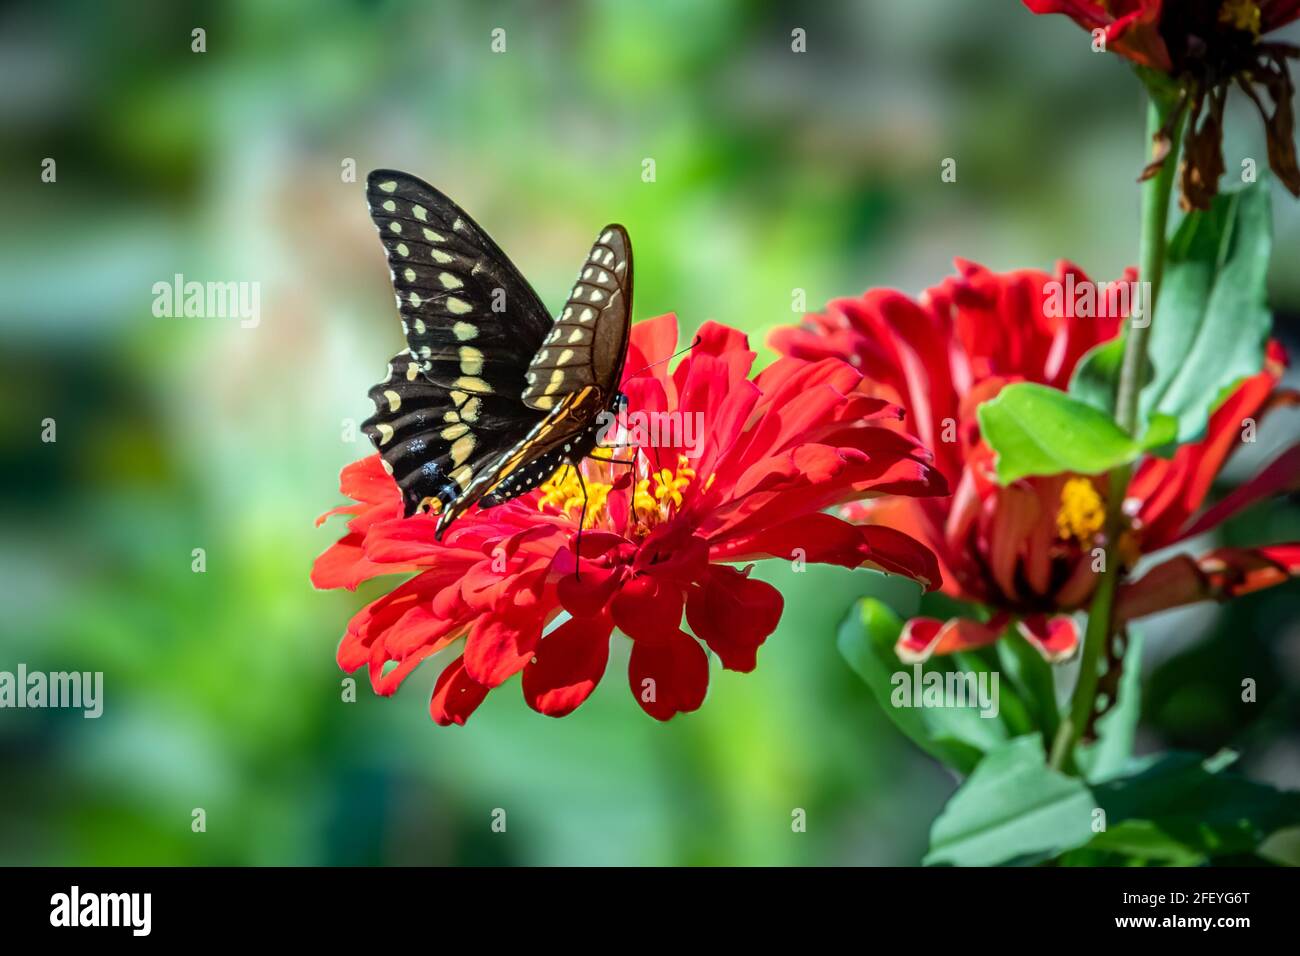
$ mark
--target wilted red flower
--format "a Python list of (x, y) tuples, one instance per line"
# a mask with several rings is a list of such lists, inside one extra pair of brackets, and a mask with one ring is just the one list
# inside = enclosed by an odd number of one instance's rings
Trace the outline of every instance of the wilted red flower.
[[(1067, 613), (1086, 606), (1098, 582), (1094, 550), (1101, 546), (1108, 485), (1104, 476), (1061, 475), (1024, 479), (1002, 488), (994, 478), (993, 453), (980, 436), (975, 408), (1012, 382), (1029, 381), (1065, 390), (1078, 359), (1090, 348), (1117, 335), (1120, 318), (1067, 318), (1053, 314), (1051, 281), (1083, 288), (1088, 278), (1071, 263), (1059, 263), (1055, 275), (1027, 270), (999, 274), (959, 259), (957, 274), (913, 300), (895, 291), (872, 290), (860, 298), (836, 300), (802, 327), (777, 330), (770, 343), (782, 353), (815, 361), (842, 355), (865, 373), (863, 388), (906, 409), (908, 425), (935, 454), (936, 463), (954, 489), (951, 499), (887, 499), (850, 507), (851, 517), (902, 529), (930, 546), (939, 558), (946, 594), (991, 608), (992, 620), (914, 618), (906, 624), (896, 650), (907, 661), (984, 645), (996, 640), (1010, 622), (1051, 661), (1067, 658), (1079, 644), (1076, 625)], [(1127, 564), (1209, 529), (1249, 503), (1294, 486), (1300, 475), (1300, 446), (1290, 449), (1250, 482), (1196, 518), (1216, 475), (1239, 442), (1243, 418), (1259, 418), (1272, 402), (1293, 398), (1275, 391), (1285, 358), (1273, 343), (1264, 370), (1247, 380), (1212, 414), (1205, 439), (1179, 448), (1173, 459), (1146, 458), (1139, 464), (1124, 504), (1129, 524), (1120, 543)], [(1229, 597), (1275, 584), (1300, 571), (1300, 543), (1254, 548), (1220, 548), (1197, 560), (1181, 554), (1122, 584), (1115, 613), (1121, 622), (1191, 601)]]
[[(731, 670), (752, 671), (758, 648), (777, 625), (783, 607), (780, 592), (731, 564), (776, 556), (855, 567), (869, 565), (939, 584), (936, 559), (922, 544), (894, 529), (852, 524), (822, 511), (865, 496), (947, 494), (945, 483), (918, 442), (881, 423), (898, 421), (899, 408), (856, 390), (862, 376), (838, 358), (811, 364), (783, 358), (751, 380), (752, 353), (742, 332), (711, 322), (701, 328), (698, 343), (670, 375), (665, 364), (677, 341), (676, 318), (670, 314), (634, 325), (627, 367), (644, 370), (623, 382), (634, 434), (638, 421), (696, 421), (703, 426), (693, 447), (676, 440), (688, 431), (668, 429), (654, 446), (618, 450), (635, 458), (633, 467), (588, 459), (581, 466), (589, 498), (580, 569), (574, 565), (581, 495), (578, 477), (564, 468), (537, 491), (490, 509), (469, 511), (437, 542), (430, 515), (403, 518), (399, 492), (375, 455), (351, 464), (341, 474), (342, 491), (357, 502), (330, 512), (351, 514), (347, 534), (318, 558), (311, 579), (320, 588), (348, 587), (381, 573), (416, 575), (354, 617), (338, 649), (339, 665), (350, 672), (366, 664), (375, 691), (389, 695), (420, 661), (465, 636), (464, 652), (444, 669), (434, 688), (430, 713), (439, 724), (463, 723), (491, 690), (520, 670), (527, 704), (544, 714), (560, 717), (580, 706), (603, 675), (615, 626), (632, 639), (629, 685), (645, 711), (660, 720), (700, 707), (708, 683), (708, 659), (697, 637)], [(569, 618), (542, 636), (563, 611)], [(683, 611), (694, 637), (681, 628)]]
[[(1090, 31), (1103, 30), (1107, 48), (1139, 64), (1172, 77), (1180, 86), (1181, 100), (1157, 138), (1156, 160), (1144, 171), (1144, 178), (1154, 174), (1167, 154), (1173, 130), (1186, 112), (1188, 122), (1181, 173), (1183, 208), (1208, 208), (1224, 168), (1222, 153), (1223, 112), (1228, 88), (1234, 81), (1256, 105), (1266, 126), (1270, 165), (1291, 192), (1300, 197), (1300, 170), (1297, 166), (1292, 101), (1294, 89), (1286, 60), (1300, 54), (1294, 45), (1266, 40), (1262, 36), (1300, 18), (1300, 0), (1023, 0), (1034, 13), (1063, 13)], [(1272, 102), (1272, 110), (1263, 103), (1255, 87), (1265, 90)]]

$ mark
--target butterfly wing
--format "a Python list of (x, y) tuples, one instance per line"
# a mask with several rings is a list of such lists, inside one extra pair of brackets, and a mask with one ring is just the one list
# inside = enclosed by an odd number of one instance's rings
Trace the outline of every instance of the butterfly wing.
[(630, 239), (624, 227), (613, 223), (604, 228), (593, 245), (566, 304), (528, 367), (524, 404), (547, 412), (557, 407), (563, 398), (587, 386), (595, 386), (611, 397), (618, 388), (629, 339), (633, 288), (633, 265)]
[(377, 412), (362, 425), (402, 490), (406, 516), (427, 509), (440, 511), (462, 497), (482, 470), (498, 460), (546, 414), (522, 402), (526, 370), (553, 323), (539, 298), (496, 244), (452, 200), (415, 176), (379, 169), (368, 176), (367, 197), (371, 215), (387, 254), (408, 348), (393, 359), (387, 379), (369, 391)]
[(586, 386), (563, 397), (557, 406), (539, 422), (497, 461), (492, 468), (483, 470), (476, 476), (464, 495), (442, 513), (436, 534), (439, 538), (447, 526), (477, 500), (483, 508), (491, 507), (530, 491), (550, 478), (563, 463), (578, 461), (594, 448), (602, 421), (598, 415), (604, 407), (604, 395), (597, 386)]

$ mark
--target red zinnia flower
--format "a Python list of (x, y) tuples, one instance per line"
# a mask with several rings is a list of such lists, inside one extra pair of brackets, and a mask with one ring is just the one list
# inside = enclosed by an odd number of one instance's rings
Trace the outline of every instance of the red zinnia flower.
[[(1167, 154), (1173, 131), (1186, 112), (1188, 121), (1181, 177), (1183, 208), (1208, 208), (1224, 168), (1222, 153), (1223, 114), (1228, 86), (1235, 82), (1257, 107), (1266, 126), (1270, 166), (1290, 191), (1300, 197), (1300, 170), (1297, 166), (1292, 102), (1294, 88), (1286, 60), (1300, 54), (1294, 45), (1263, 40), (1262, 36), (1300, 18), (1300, 0), (1032, 0), (1023, 1), (1034, 14), (1063, 13), (1089, 31), (1103, 30), (1107, 48), (1140, 65), (1170, 76), (1179, 85), (1181, 98), (1157, 140), (1156, 160), (1144, 171), (1143, 179), (1155, 174)], [(1256, 87), (1262, 88), (1273, 102), (1271, 111), (1261, 99)]]
[[(358, 503), (331, 511), (352, 515), (346, 535), (318, 558), (311, 577), (318, 588), (347, 587), (384, 572), (415, 575), (354, 617), (338, 649), (339, 666), (350, 672), (366, 664), (375, 691), (389, 695), (420, 661), (465, 636), (464, 652), (444, 669), (434, 688), (430, 713), (439, 724), (463, 723), (492, 689), (520, 670), (527, 704), (552, 717), (569, 713), (584, 701), (605, 672), (613, 628), (632, 638), (629, 685), (645, 711), (660, 720), (700, 707), (708, 684), (708, 660), (699, 638), (732, 670), (753, 670), (758, 648), (777, 625), (783, 606), (778, 590), (730, 564), (774, 556), (855, 567), (866, 564), (939, 585), (935, 556), (907, 535), (889, 528), (853, 525), (822, 511), (869, 495), (945, 495), (945, 483), (918, 442), (880, 423), (899, 418), (898, 408), (857, 390), (861, 376), (838, 358), (811, 364), (783, 358), (750, 381), (751, 353), (743, 333), (712, 322), (700, 329), (699, 343), (670, 375), (661, 361), (671, 356), (678, 336), (672, 314), (633, 326), (627, 367), (646, 370), (624, 381), (631, 419), (699, 423), (698, 443), (681, 428), (649, 447), (630, 449), (635, 466), (587, 460), (581, 466), (589, 499), (579, 575), (574, 573), (581, 492), (577, 476), (564, 468), (539, 490), (491, 509), (469, 511), (437, 542), (431, 516), (401, 517), (400, 493), (375, 456), (347, 465), (341, 476), (342, 491)], [(563, 611), (569, 618), (542, 635)], [(694, 636), (681, 629), (683, 612)]]
[[(1078, 288), (1088, 281), (1077, 267), (1061, 262), (1055, 275), (1029, 270), (998, 274), (959, 259), (958, 273), (914, 300), (896, 291), (872, 290), (859, 299), (836, 300), (803, 327), (777, 330), (771, 344), (789, 355), (817, 361), (842, 355), (865, 373), (864, 387), (905, 409), (909, 426), (936, 455), (936, 463), (954, 489), (951, 499), (889, 499), (851, 507), (851, 515), (906, 531), (932, 547), (940, 560), (946, 594), (992, 608), (992, 620), (915, 618), (908, 622), (898, 644), (899, 657), (916, 660), (993, 642), (1010, 622), (1051, 661), (1069, 657), (1079, 642), (1074, 620), (1064, 614), (1086, 606), (1100, 576), (1094, 570), (1094, 548), (1099, 548), (1108, 486), (1104, 476), (1061, 475), (1024, 479), (1002, 488), (993, 477), (993, 453), (980, 436), (975, 408), (1012, 382), (1030, 381), (1065, 390), (1077, 361), (1090, 348), (1117, 335), (1120, 318), (1067, 318), (1048, 315), (1048, 281), (1064, 282), (1071, 272)], [(1294, 486), (1300, 477), (1300, 445), (1289, 450), (1251, 481), (1196, 518), (1220, 467), (1238, 444), (1243, 418), (1258, 418), (1271, 404), (1294, 396), (1275, 391), (1285, 359), (1279, 345), (1271, 343), (1265, 368), (1247, 380), (1212, 414), (1204, 440), (1182, 446), (1171, 460), (1148, 458), (1139, 463), (1124, 506), (1130, 521), (1122, 542), (1127, 568), (1140, 557), (1207, 530), (1248, 504)], [(1300, 543), (1253, 548), (1220, 548), (1197, 560), (1182, 554), (1121, 585), (1116, 614), (1120, 622), (1208, 597), (1221, 599), (1275, 584), (1300, 571)]]

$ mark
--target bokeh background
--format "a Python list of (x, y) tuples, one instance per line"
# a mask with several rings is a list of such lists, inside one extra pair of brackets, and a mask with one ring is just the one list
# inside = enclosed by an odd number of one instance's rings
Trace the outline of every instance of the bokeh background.
[[(333, 650), (349, 616), (386, 585), (319, 594), (307, 582), (311, 561), (340, 531), (312, 520), (338, 502), (337, 470), (370, 448), (342, 437), (400, 339), (381, 248), (344, 162), (409, 169), (451, 193), (498, 239), (552, 307), (562, 301), (593, 232), (608, 220), (626, 223), (636, 244), (638, 318), (676, 310), (687, 330), (712, 317), (746, 329), (758, 345), (770, 327), (792, 321), (792, 289), (805, 289), (809, 307), (880, 284), (915, 293), (949, 273), (954, 255), (1002, 268), (1047, 267), (1062, 256), (1107, 279), (1135, 260), (1143, 111), (1137, 80), (1119, 59), (1091, 53), (1085, 35), (1064, 18), (1034, 18), (1015, 0), (887, 0), (789, 5), (753, 2), (436, 3), (371, 0), (7, 4), (0, 16), (0, 388), (0, 527), (0, 670), (103, 670), (106, 713), (0, 710), (0, 862), (8, 864), (913, 864), (924, 854), (929, 823), (956, 784), (897, 733), (835, 650), (835, 627), (856, 595), (885, 594), (904, 611), (916, 594), (867, 571), (760, 569), (786, 593), (787, 613), (750, 676), (715, 670), (705, 707), (663, 726), (642, 715), (625, 686), (626, 641), (619, 637), (606, 680), (578, 713), (558, 722), (531, 712), (512, 683), (491, 696), (464, 729), (437, 729), (426, 714), (437, 661), (424, 665), (391, 700), (374, 697), (362, 676), (355, 704), (344, 702)], [(1300, 589), (1291, 585), (1235, 604), (1170, 613), (1147, 626), (1142, 747), (1240, 748), (1249, 775), (1300, 787)], [(261, 282), (261, 322), (152, 316), (154, 282), (186, 279)], [(1277, 255), (1270, 287), (1281, 334), (1294, 353), (1300, 296), (1300, 206), (1275, 189)], [(1281, 501), (1227, 526), (1224, 541), (1300, 538), (1300, 509)], [(1300, 430), (1297, 415), (1278, 414), (1228, 472), (1221, 494)], [(1230, 111), (1228, 169), (1265, 152), (1254, 110), (1238, 101)], [(1260, 703), (1239, 702), (1240, 674), (1260, 681)], [(57, 183), (40, 182), (42, 158), (57, 159)], [(808, 833), (791, 832), (792, 808), (808, 811)], [(807, 53), (791, 52), (791, 29), (807, 30)], [(57, 443), (39, 441), (44, 418), (57, 420)], [(206, 29), (207, 53), (190, 52), (193, 28)], [(505, 835), (488, 827), (496, 807), (509, 813)], [(957, 182), (940, 182), (943, 159), (957, 159)], [(494, 27), (506, 29), (506, 53), (489, 50)], [(207, 832), (190, 831), (196, 807), (207, 811)], [(656, 182), (642, 182), (643, 159), (656, 161)], [(190, 570), (197, 547), (207, 553), (206, 573)]]

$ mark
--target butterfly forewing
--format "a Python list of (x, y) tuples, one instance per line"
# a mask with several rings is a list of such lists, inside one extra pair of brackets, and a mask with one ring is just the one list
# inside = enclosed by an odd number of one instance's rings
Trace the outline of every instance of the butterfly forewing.
[(629, 337), (632, 293), (632, 257), (630, 239), (622, 226), (611, 224), (602, 230), (583, 265), (569, 298), (528, 369), (524, 402), (531, 407), (547, 411), (557, 407), (563, 397), (593, 384), (611, 397), (618, 386)]
[(477, 474), (514, 445), (544, 414), (522, 403), (526, 367), (553, 323), (537, 296), (493, 241), (449, 198), (417, 178), (396, 171), (378, 170), (368, 176), (366, 199), (386, 252), (409, 349), (394, 358), (388, 378), (370, 391), (377, 412), (364, 426), (402, 490), (407, 516), (424, 507), (440, 510), (461, 496)]

